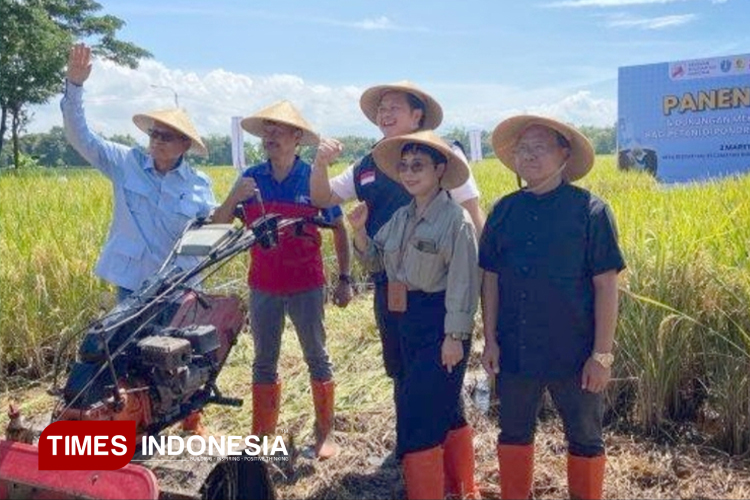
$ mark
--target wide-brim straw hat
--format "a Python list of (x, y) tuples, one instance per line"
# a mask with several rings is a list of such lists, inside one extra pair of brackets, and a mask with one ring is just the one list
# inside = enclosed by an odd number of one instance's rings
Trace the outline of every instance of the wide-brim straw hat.
[(153, 127), (155, 122), (159, 122), (187, 136), (191, 141), (191, 150), (200, 155), (207, 156), (207, 149), (195, 127), (192, 121), (184, 110), (177, 108), (157, 110), (139, 114), (133, 115), (133, 121), (138, 128), (147, 134)]
[(431, 129), (435, 129), (441, 124), (443, 117), (443, 112), (441, 107), (437, 101), (410, 81), (405, 80), (390, 84), (374, 86), (365, 90), (360, 99), (360, 107), (367, 118), (376, 125), (377, 109), (384, 94), (391, 92), (403, 92), (411, 94), (418, 98), (425, 105), (423, 125), (421, 129), (426, 130)]
[(592, 169), (595, 158), (595, 152), (589, 139), (573, 127), (550, 118), (531, 115), (519, 115), (500, 122), (495, 128), (492, 135), (492, 145), (496, 155), (505, 166), (515, 172), (513, 149), (522, 133), (534, 125), (540, 125), (556, 131), (566, 138), (570, 145), (570, 156), (562, 173), (564, 179), (571, 182), (583, 177)]
[(284, 100), (273, 104), (242, 120), (241, 127), (249, 133), (258, 137), (263, 137), (263, 121), (271, 121), (294, 127), (301, 130), (303, 133), (299, 144), (306, 145), (317, 146), (320, 140), (319, 136), (302, 116), (300, 112), (288, 101)]
[(468, 180), (470, 173), (469, 167), (462, 157), (453, 151), (449, 145), (432, 130), (425, 130), (410, 134), (384, 139), (374, 147), (372, 154), (378, 167), (387, 175), (400, 183), (398, 167), (401, 160), (403, 147), (408, 144), (415, 143), (426, 145), (440, 152), (446, 157), (447, 161), (445, 172), (441, 180), (441, 187), (445, 189), (453, 189), (464, 184)]

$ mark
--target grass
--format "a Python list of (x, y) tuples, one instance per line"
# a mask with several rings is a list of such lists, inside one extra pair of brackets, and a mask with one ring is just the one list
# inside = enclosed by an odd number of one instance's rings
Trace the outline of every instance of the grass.
[[(673, 434), (686, 421), (697, 427), (711, 445), (737, 455), (750, 451), (750, 316), (750, 279), (747, 248), (750, 234), (750, 206), (746, 194), (750, 188), (750, 177), (733, 178), (706, 184), (664, 188), (646, 175), (617, 172), (612, 156), (598, 157), (594, 171), (579, 183), (609, 202), (615, 214), (628, 269), (621, 277), (621, 310), (617, 336), (615, 381), (608, 392), (611, 418), (619, 425), (634, 425), (652, 435)], [(104, 178), (91, 170), (67, 170), (57, 174), (33, 171), (0, 175), (0, 253), (3, 257), (0, 263), (0, 372), (7, 394), (28, 394), (14, 390), (47, 376), (56, 353), (67, 344), (63, 358), (70, 359), (74, 352), (76, 331), (114, 302), (110, 289), (92, 274), (111, 216), (110, 187)], [(358, 415), (379, 414), (390, 405), (390, 384), (382, 373), (379, 348), (368, 295), (364, 295), (343, 311), (329, 306), (326, 319), (330, 348), (339, 376), (337, 407), (353, 430), (364, 424)], [(289, 329), (284, 342), (281, 371), (285, 384), (282, 424), (302, 433), (309, 432), (311, 403), (308, 378), (294, 333)], [(486, 160), (473, 168), (483, 196), (482, 204), (487, 212), (495, 199), (516, 188), (515, 177), (495, 160)], [(234, 353), (222, 377), (227, 393), (249, 396), (249, 370), (253, 351), (245, 337)], [(209, 415), (220, 428), (248, 429), (250, 415), (247, 410), (209, 409)], [(217, 283), (231, 282), (236, 290), (244, 291), (245, 259), (239, 258), (224, 270)], [(229, 191), (235, 175), (230, 167), (208, 169), (220, 199)], [(326, 265), (330, 276), (336, 274), (330, 235), (325, 236)], [(377, 438), (386, 443), (394, 438), (386, 431)], [(354, 278), (364, 279), (357, 267)]]

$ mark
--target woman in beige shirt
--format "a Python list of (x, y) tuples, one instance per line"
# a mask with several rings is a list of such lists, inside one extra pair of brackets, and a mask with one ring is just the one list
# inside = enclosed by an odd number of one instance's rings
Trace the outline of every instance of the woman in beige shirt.
[(382, 140), (373, 150), (375, 160), (389, 176), (399, 181), (413, 198), (411, 203), (399, 209), (371, 240), (366, 234), (367, 206), (361, 203), (349, 216), (357, 255), (372, 272), (384, 269), (388, 277), (388, 307), (397, 316), (404, 372), (396, 382), (397, 454), (402, 460), (408, 498), (443, 498), (447, 493), (469, 498), (477, 495), (474, 479), (474, 455), (471, 429), (464, 417), (461, 395), (479, 289), (476, 236), (471, 218), (449, 195), (448, 190), (465, 182), (469, 174), (468, 165), (441, 139), (431, 130)]

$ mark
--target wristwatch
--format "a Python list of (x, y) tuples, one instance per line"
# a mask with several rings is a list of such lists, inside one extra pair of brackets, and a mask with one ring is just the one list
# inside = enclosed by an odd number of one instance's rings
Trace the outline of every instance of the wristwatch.
[(592, 360), (593, 359), (605, 368), (610, 368), (614, 361), (614, 356), (611, 352), (605, 353), (594, 352), (591, 356)]
[(342, 273), (343, 274), (339, 274), (338, 278), (339, 282), (343, 282), (351, 285), (352, 283), (352, 279), (351, 275)]
[(445, 335), (453, 340), (462, 341), (469, 340), (470, 336), (470, 333), (466, 332), (450, 332)]

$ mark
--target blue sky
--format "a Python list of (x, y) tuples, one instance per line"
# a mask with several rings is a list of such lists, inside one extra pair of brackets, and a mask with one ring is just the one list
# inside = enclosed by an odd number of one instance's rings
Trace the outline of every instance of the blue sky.
[[(359, 112), (358, 97), (369, 86), (409, 78), (441, 102), (446, 113), (441, 132), (456, 127), (492, 129), (503, 118), (523, 111), (547, 115), (578, 125), (611, 125), (616, 121), (617, 67), (750, 52), (750, 0), (479, 0), (416, 2), (385, 0), (346, 0), (250, 2), (237, 0), (191, 1), (163, 0), (159, 2), (100, 0), (104, 11), (127, 21), (119, 36), (149, 50), (155, 55), (135, 72), (98, 60), (86, 88), (87, 111), (93, 127), (105, 133), (138, 133), (129, 120), (134, 112), (173, 105), (173, 90), (203, 133), (228, 133), (231, 115), (245, 116), (280, 99), (290, 99), (323, 135), (378, 135), (377, 129)], [(61, 123), (57, 99), (38, 109), (30, 131), (43, 130)]]

